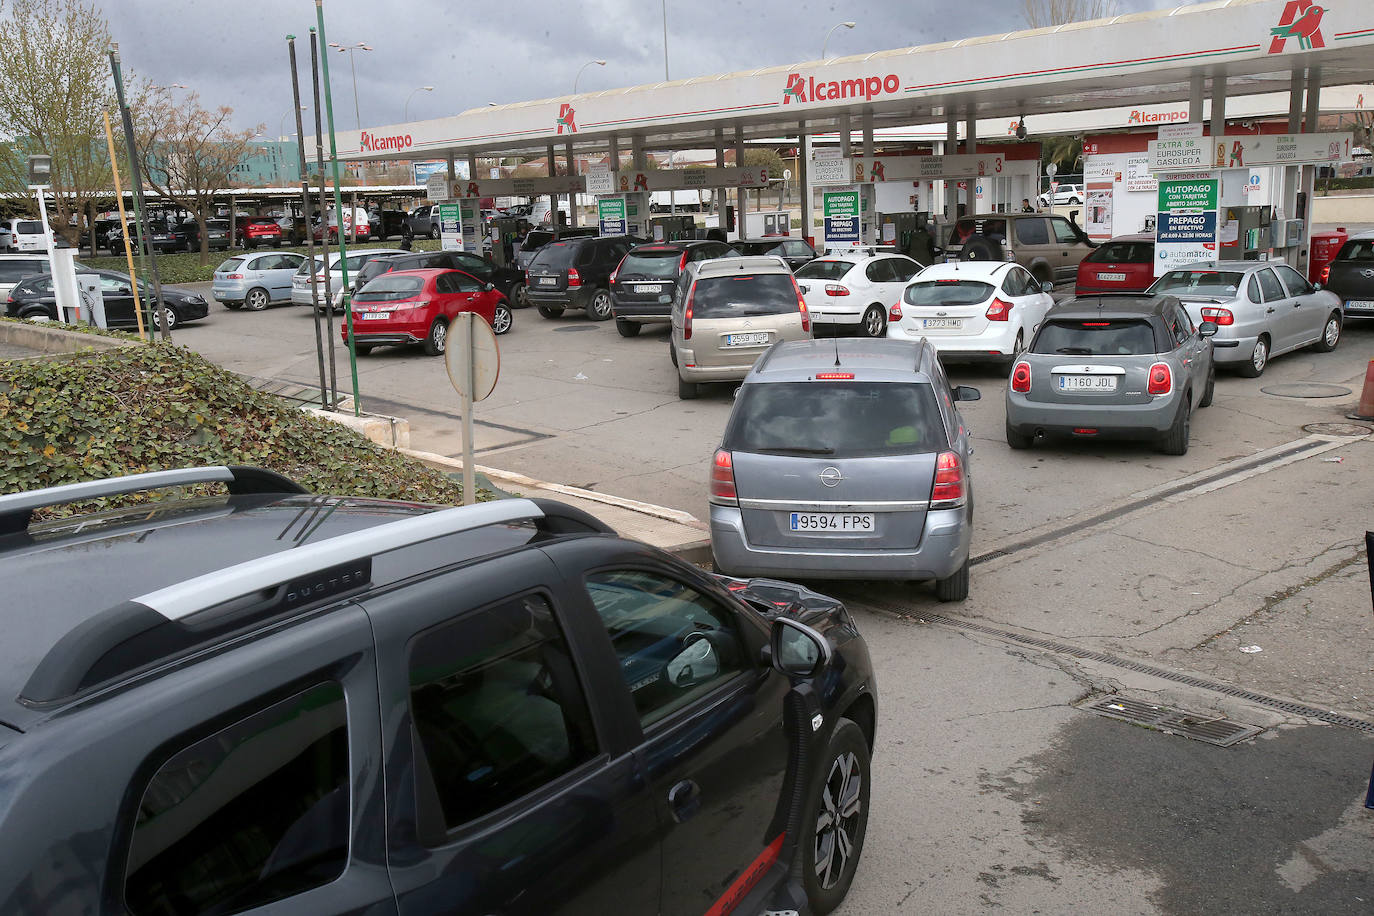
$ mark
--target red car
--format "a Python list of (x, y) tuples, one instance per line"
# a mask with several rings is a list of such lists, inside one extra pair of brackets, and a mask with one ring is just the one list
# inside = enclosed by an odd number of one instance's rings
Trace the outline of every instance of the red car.
[(1154, 282), (1153, 265), (1155, 250), (1154, 237), (1150, 234), (1135, 234), (1116, 237), (1098, 247), (1079, 263), (1074, 294), (1079, 295), (1101, 293), (1142, 293)]
[(236, 242), (243, 248), (254, 248), (269, 244), (273, 247), (279, 247), (283, 239), (281, 227), (273, 217), (245, 217), (238, 221)]
[[(514, 321), (510, 303), (498, 289), (462, 271), (447, 269), (423, 269), (385, 273), (371, 280), (353, 296), (351, 305), (356, 351), (360, 356), (369, 353), (374, 346), (423, 344), (427, 355), (438, 356), (445, 352), (448, 324), (462, 311), (473, 311), (487, 321), (498, 335), (509, 331)], [(347, 327), (346, 323), (341, 330), (343, 341), (347, 345)]]

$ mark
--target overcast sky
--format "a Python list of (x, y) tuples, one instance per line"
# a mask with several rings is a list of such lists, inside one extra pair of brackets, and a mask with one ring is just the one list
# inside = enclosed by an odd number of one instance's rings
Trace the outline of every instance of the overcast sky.
[[(592, 59), (606, 59), (606, 66), (587, 66), (577, 85), (582, 92), (661, 81), (664, 74), (662, 2), (651, 0), (520, 0), (478, 3), (464, 0), (324, 0), (328, 41), (346, 45), (364, 41), (374, 50), (354, 52), (362, 127), (400, 122), (408, 95), (421, 86), (434, 86), (433, 92), (416, 91), (409, 105), (410, 120), (444, 116), (482, 105), (547, 98), (570, 93), (580, 67)], [(232, 105), (238, 127), (263, 124), (269, 137), (291, 132), (292, 97), (285, 34), (296, 34), (305, 104), (309, 105), (309, 28), (315, 24), (314, 0), (94, 0), (107, 16), (126, 68), (166, 86), (178, 82), (199, 91), (204, 106)], [(838, 28), (830, 38), (826, 56), (840, 56), (1006, 32), (1025, 27), (1022, 0), (897, 0), (843, 3), (788, 0), (668, 0), (668, 70), (673, 79), (819, 59), (827, 31), (840, 21), (856, 20), (855, 29)], [(336, 128), (357, 127), (348, 53), (330, 52)], [(1119, 13), (1181, 5), (1185, 0), (1117, 0)]]

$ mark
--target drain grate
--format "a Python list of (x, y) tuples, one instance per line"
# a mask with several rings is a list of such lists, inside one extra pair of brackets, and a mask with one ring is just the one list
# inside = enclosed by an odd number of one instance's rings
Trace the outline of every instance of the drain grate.
[(1323, 435), (1339, 437), (1362, 437), (1374, 433), (1374, 429), (1368, 426), (1349, 423), (1326, 422), (1304, 425), (1303, 430), (1314, 435)]
[(1263, 728), (1231, 721), (1219, 716), (1204, 716), (1120, 696), (1112, 695), (1080, 707), (1096, 714), (1222, 747), (1228, 747), (1262, 732)]

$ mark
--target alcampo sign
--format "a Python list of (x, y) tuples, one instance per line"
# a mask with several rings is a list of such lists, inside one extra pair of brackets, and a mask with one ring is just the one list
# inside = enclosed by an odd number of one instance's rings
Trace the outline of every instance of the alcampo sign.
[(869, 76), (852, 79), (825, 81), (817, 81), (814, 76), (807, 78), (798, 73), (793, 73), (788, 76), (783, 96), (783, 104), (815, 102), (855, 98), (869, 100), (881, 95), (898, 93), (901, 87), (900, 79), (895, 73), (882, 76)]
[(360, 135), (360, 148), (364, 151), (401, 150), (409, 148), (413, 145), (412, 135), (408, 134), (381, 136), (368, 131), (362, 131)]

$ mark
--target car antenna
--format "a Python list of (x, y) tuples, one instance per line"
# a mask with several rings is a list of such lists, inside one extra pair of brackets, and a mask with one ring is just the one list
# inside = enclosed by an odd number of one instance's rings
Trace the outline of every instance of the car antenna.
[(834, 366), (837, 367), (841, 366), (840, 356), (838, 348), (838, 335), (833, 338), (835, 350), (835, 359)]

